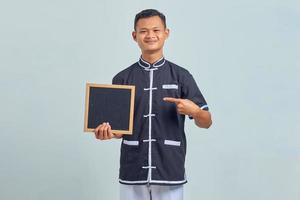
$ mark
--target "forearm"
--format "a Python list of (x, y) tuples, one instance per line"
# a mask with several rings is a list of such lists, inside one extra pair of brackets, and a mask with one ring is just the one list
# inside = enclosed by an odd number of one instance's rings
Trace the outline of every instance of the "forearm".
[(209, 128), (211, 126), (212, 122), (211, 116), (210, 112), (203, 110), (199, 108), (192, 114), (192, 116), (196, 125), (201, 128)]

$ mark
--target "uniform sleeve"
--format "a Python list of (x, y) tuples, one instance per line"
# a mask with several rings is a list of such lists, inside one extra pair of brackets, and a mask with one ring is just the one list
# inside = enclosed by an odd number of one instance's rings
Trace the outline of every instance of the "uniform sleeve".
[(182, 98), (191, 100), (192, 101), (196, 104), (203, 110), (204, 110), (208, 111), (209, 109), (207, 103), (197, 85), (192, 75), (188, 72), (183, 78), (182, 89)]

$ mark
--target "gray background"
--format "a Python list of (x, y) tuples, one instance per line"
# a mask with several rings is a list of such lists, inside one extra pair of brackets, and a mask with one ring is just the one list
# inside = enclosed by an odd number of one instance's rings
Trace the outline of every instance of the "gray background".
[(283, 200), (300, 200), (300, 178), (299, 93), (300, 1), (259, 0), (227, 1), (151, 1), (81, 0), (26, 0), (12, 0), (0, 3), (0, 102), (0, 126), (1, 130), (0, 151), (0, 200), (67, 200), (118, 199), (118, 186), (119, 140), (107, 141), (97, 141), (92, 134), (83, 133), (85, 82), (110, 83), (114, 74), (137, 61), (140, 55), (139, 48), (131, 38), (134, 15), (143, 8), (156, 8), (165, 13), (171, 33), (165, 47), (165, 57), (189, 70), (194, 76), (209, 104), (213, 117), (214, 124), (209, 130), (197, 129), (191, 120), (186, 122), (186, 131), (188, 140), (187, 169), (188, 183), (185, 187), (185, 199), (226, 200)]

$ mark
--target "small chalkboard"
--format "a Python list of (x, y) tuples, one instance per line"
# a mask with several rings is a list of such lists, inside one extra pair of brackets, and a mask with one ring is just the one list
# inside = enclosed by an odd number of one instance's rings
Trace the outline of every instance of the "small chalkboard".
[(84, 129), (85, 132), (93, 132), (95, 128), (99, 125), (104, 122), (109, 122), (112, 128), (112, 133), (123, 134), (132, 134), (133, 126), (134, 101), (135, 93), (135, 86), (125, 85), (117, 85), (97, 84), (87, 83), (86, 86), (85, 118)]

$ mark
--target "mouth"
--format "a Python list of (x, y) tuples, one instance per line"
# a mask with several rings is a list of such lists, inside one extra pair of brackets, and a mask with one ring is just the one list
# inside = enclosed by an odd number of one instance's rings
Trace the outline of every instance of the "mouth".
[(158, 42), (156, 41), (145, 41), (145, 43), (150, 44), (154, 44)]

